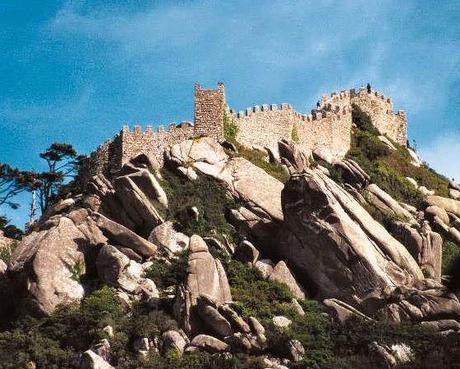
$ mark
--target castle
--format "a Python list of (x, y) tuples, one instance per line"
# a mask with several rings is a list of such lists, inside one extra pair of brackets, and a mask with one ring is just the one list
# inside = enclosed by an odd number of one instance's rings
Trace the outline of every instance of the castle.
[(237, 113), (227, 107), (224, 84), (219, 82), (216, 89), (203, 89), (199, 84), (195, 84), (194, 99), (194, 122), (185, 121), (177, 125), (173, 123), (166, 129), (160, 125), (156, 131), (150, 126), (144, 131), (137, 125), (131, 132), (127, 125), (111, 140), (98, 147), (90, 156), (85, 166), (86, 175), (92, 176), (101, 172), (109, 176), (119, 170), (126, 161), (142, 152), (162, 164), (164, 150), (169, 146), (194, 137), (209, 136), (220, 141), (224, 141), (224, 120), (225, 114), (238, 128), (236, 140), (245, 146), (266, 148), (276, 153), (278, 149), (278, 142), (282, 139), (293, 140), (303, 148), (309, 150), (326, 150), (335, 157), (343, 157), (350, 148), (352, 121), (352, 104), (356, 104), (372, 118), (372, 122), (380, 132), (402, 145), (407, 145), (407, 125), (406, 116), (403, 111), (393, 112), (391, 99), (369, 89), (349, 90), (333, 93), (329, 96), (323, 96), (314, 110), (309, 114), (303, 114), (294, 110), (290, 104), (253, 106)]

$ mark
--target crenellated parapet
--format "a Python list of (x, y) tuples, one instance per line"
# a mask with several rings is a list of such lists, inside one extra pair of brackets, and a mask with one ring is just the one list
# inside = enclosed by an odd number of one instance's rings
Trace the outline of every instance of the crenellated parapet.
[(282, 139), (291, 139), (295, 137), (300, 145), (309, 151), (318, 147), (330, 149), (332, 154), (338, 156), (344, 156), (350, 145), (351, 119), (351, 111), (350, 104), (342, 106), (329, 104), (327, 108), (314, 110), (307, 114), (296, 112), (290, 104), (284, 103), (282, 104), (271, 104), (257, 105), (238, 112), (230, 111), (232, 119), (238, 127), (237, 140), (248, 147), (254, 146), (265, 147), (275, 152), (278, 150), (278, 142)]
[(351, 89), (351, 103), (357, 105), (370, 116), (374, 125), (379, 131), (380, 133), (385, 134), (390, 138), (402, 145), (405, 146), (407, 142), (407, 121), (405, 113), (404, 111), (393, 112), (393, 104), (391, 98), (385, 96), (374, 90), (368, 91), (362, 88), (356, 91)]
[(168, 124), (166, 129), (162, 124), (155, 130), (149, 125), (143, 132), (139, 125), (135, 125), (132, 132), (126, 124), (118, 135), (121, 147), (119, 161), (119, 168), (131, 158), (141, 153), (143, 153), (155, 159), (161, 164), (163, 163), (163, 151), (169, 146), (190, 138), (194, 137), (194, 127), (192, 123), (188, 121), (184, 121), (179, 124), (173, 123)]
[(144, 129), (137, 125), (130, 129), (126, 124), (113, 139), (99, 146), (95, 152), (91, 154), (84, 166), (87, 177), (101, 172), (109, 176), (115, 173), (131, 158), (141, 153), (148, 155), (162, 164), (164, 152), (167, 147), (191, 138), (203, 136), (213, 137), (220, 141), (224, 140), (224, 114), (227, 114), (238, 128), (236, 139), (240, 143), (249, 147), (255, 146), (268, 148), (276, 154), (280, 139), (293, 139), (305, 150), (325, 149), (333, 156), (343, 157), (349, 149), (351, 142), (352, 120), (352, 105), (357, 104), (360, 108), (371, 116), (373, 123), (379, 131), (402, 145), (406, 145), (407, 135), (407, 123), (406, 114), (402, 111), (394, 112), (391, 99), (375, 91), (362, 88), (339, 91), (321, 97), (316, 107), (308, 113), (299, 113), (289, 103), (256, 105), (237, 112), (229, 109), (226, 103), (224, 85), (220, 82), (215, 89), (203, 89), (199, 84), (195, 85), (194, 95), (195, 97), (194, 122), (184, 121), (178, 124), (158, 125), (155, 130), (151, 124)]
[(351, 108), (352, 104), (356, 104), (371, 117), (373, 123), (380, 133), (385, 134), (392, 139), (402, 145), (406, 145), (407, 137), (407, 120), (404, 111), (393, 112), (393, 106), (392, 99), (372, 89), (369, 91), (363, 87), (359, 89), (353, 89), (337, 92), (332, 92), (329, 96), (323, 95), (320, 101), (320, 109), (327, 110), (332, 106), (347, 106)]

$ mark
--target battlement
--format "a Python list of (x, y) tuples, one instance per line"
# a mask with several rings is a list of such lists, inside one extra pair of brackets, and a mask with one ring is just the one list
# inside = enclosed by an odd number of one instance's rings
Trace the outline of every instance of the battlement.
[(178, 124), (175, 122), (168, 124), (166, 130), (164, 125), (160, 124), (155, 130), (152, 125), (147, 125), (145, 131), (142, 131), (142, 127), (139, 125), (134, 125), (131, 132), (129, 125), (125, 124), (119, 134), (139, 135), (152, 136), (156, 134), (169, 133), (175, 132), (180, 129), (189, 129), (193, 127), (193, 123), (189, 121), (183, 121)]
[(333, 156), (341, 157), (349, 150), (351, 141), (352, 119), (352, 105), (356, 104), (371, 117), (373, 123), (378, 130), (402, 145), (406, 145), (407, 135), (407, 119), (404, 111), (393, 112), (391, 99), (376, 91), (369, 91), (365, 88), (344, 90), (322, 96), (316, 108), (307, 113), (299, 113), (289, 103), (256, 105), (237, 112), (230, 110), (225, 101), (225, 88), (223, 83), (219, 83), (215, 89), (205, 89), (196, 83), (194, 89), (194, 123), (185, 120), (178, 124), (158, 125), (155, 130), (152, 125), (147, 125), (144, 130), (137, 124), (131, 130), (128, 125), (124, 125), (120, 132), (112, 139), (99, 146), (90, 156), (84, 168), (91, 175), (98, 173), (104, 173), (109, 176), (117, 171), (131, 158), (141, 153), (152, 157), (162, 164), (164, 151), (170, 146), (194, 137), (207, 136), (213, 137), (220, 141), (224, 140), (224, 115), (226, 111), (238, 129), (236, 140), (246, 146), (266, 147), (276, 153), (278, 149), (278, 142), (282, 139), (295, 140), (304, 150), (325, 149)]

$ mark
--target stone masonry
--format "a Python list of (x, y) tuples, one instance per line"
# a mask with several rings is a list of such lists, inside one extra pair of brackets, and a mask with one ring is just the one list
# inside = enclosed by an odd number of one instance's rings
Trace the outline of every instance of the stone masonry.
[(195, 119), (195, 128), (194, 132), (196, 136), (210, 136), (220, 141), (224, 139), (223, 120), (226, 107), (224, 84), (219, 81), (217, 90), (202, 89), (199, 84), (195, 84), (195, 100), (194, 104), (195, 108), (194, 121)]
[(237, 141), (246, 146), (257, 146), (266, 148), (276, 153), (278, 149), (278, 142), (282, 139), (296, 139), (300, 147), (308, 151), (317, 149), (326, 150), (334, 156), (341, 157), (345, 155), (350, 146), (352, 121), (351, 116), (351, 109), (347, 107), (330, 111), (316, 110), (306, 116), (297, 112), (288, 104), (273, 105), (253, 106), (239, 113), (232, 113), (233, 121), (238, 127)]
[(406, 145), (407, 137), (407, 126), (405, 112), (392, 112), (392, 100), (374, 91), (368, 91), (362, 88), (357, 91), (353, 89), (322, 97), (318, 108), (313, 110), (308, 114), (302, 114), (294, 110), (290, 104), (253, 106), (237, 113), (229, 109), (226, 105), (224, 83), (219, 83), (216, 89), (204, 89), (196, 83), (194, 94), (195, 100), (194, 123), (184, 121), (178, 125), (171, 123), (166, 131), (161, 125), (155, 132), (150, 125), (144, 132), (138, 125), (131, 132), (126, 125), (115, 138), (101, 145), (88, 159), (83, 168), (83, 177), (85, 181), (95, 174), (102, 173), (110, 177), (120, 169), (130, 158), (143, 153), (155, 159), (162, 165), (164, 151), (169, 146), (194, 137), (209, 136), (220, 141), (224, 140), (224, 115), (226, 111), (233, 122), (238, 128), (237, 139), (239, 143), (249, 147), (264, 147), (276, 153), (278, 141), (282, 139), (294, 139), (304, 150), (325, 150), (334, 157), (343, 157), (350, 147), (352, 122), (352, 104), (356, 104), (371, 116), (373, 123), (380, 132), (402, 145)]

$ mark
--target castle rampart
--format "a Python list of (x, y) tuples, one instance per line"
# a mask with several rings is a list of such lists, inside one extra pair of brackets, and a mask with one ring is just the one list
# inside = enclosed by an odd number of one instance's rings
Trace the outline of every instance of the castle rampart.
[(277, 152), (278, 142), (282, 139), (292, 139), (305, 149), (312, 150), (316, 148), (327, 149), (335, 156), (344, 156), (350, 146), (351, 114), (349, 109), (336, 107), (334, 111), (314, 111), (306, 116), (294, 110), (290, 104), (285, 103), (280, 105), (273, 104), (251, 107), (237, 113), (232, 113), (233, 121), (238, 127), (237, 141), (246, 146), (261, 146)]
[(381, 134), (385, 134), (390, 138), (405, 147), (407, 140), (407, 123), (406, 116), (404, 111), (393, 112), (393, 106), (391, 98), (385, 96), (374, 90), (369, 91), (363, 87), (358, 90), (354, 89), (333, 93), (329, 96), (323, 96), (320, 103), (320, 109), (327, 109), (331, 106), (350, 106), (356, 104), (371, 117), (373, 123)]
[(194, 137), (207, 136), (213, 137), (220, 141), (224, 140), (224, 115), (227, 110), (238, 130), (236, 138), (239, 143), (249, 147), (255, 146), (268, 148), (276, 153), (278, 149), (278, 142), (282, 139), (293, 140), (306, 150), (325, 149), (334, 157), (343, 157), (349, 149), (351, 141), (352, 115), (352, 104), (356, 104), (371, 116), (373, 123), (379, 131), (402, 145), (406, 145), (407, 135), (407, 125), (405, 113), (401, 111), (396, 113), (392, 111), (392, 103), (390, 99), (376, 92), (363, 89), (355, 90), (354, 89), (333, 93), (329, 96), (322, 96), (318, 107), (309, 114), (302, 114), (296, 111), (288, 103), (254, 106), (236, 113), (228, 109), (225, 100), (224, 84), (219, 83), (217, 89), (203, 89), (199, 84), (195, 85), (195, 98), (194, 123), (186, 121), (179, 124), (171, 123), (166, 130), (160, 125), (156, 131), (149, 125), (144, 132), (139, 125), (131, 131), (126, 125), (114, 139), (103, 144), (90, 156), (83, 168), (87, 178), (98, 173), (103, 173), (109, 176), (116, 172), (131, 158), (141, 153), (145, 154), (155, 159), (162, 165), (164, 152), (167, 147)]

